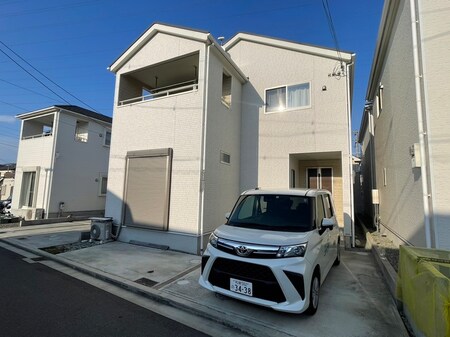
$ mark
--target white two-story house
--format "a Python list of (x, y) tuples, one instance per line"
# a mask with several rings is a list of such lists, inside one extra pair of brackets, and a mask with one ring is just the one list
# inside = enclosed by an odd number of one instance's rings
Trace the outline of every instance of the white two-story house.
[(72, 215), (102, 215), (104, 211), (107, 185), (107, 178), (112, 118), (77, 106), (67, 105), (56, 105), (47, 108), (23, 114), (16, 116), (22, 121), (16, 169), (15, 188), (12, 201), (11, 212), (28, 220), (46, 218), (51, 218)]
[(197, 254), (203, 249), (211, 232), (223, 222), (225, 213), (231, 210), (239, 194), (245, 189), (257, 187), (318, 187), (330, 189), (335, 196), (338, 218), (351, 245), (353, 209), (351, 199), (350, 117), (354, 54), (341, 52), (341, 60), (333, 50), (247, 34), (238, 34), (223, 47), (207, 32), (159, 24), (154, 24), (125, 51), (109, 68), (116, 76), (113, 134), (110, 162), (106, 215), (122, 226), (119, 240), (139, 241)]

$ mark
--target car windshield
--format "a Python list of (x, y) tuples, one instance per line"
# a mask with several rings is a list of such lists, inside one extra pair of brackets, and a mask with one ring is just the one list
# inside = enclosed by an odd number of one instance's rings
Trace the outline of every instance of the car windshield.
[(311, 197), (284, 195), (266, 194), (256, 195), (245, 195), (240, 197), (236, 204), (227, 224), (232, 226), (277, 231), (304, 232), (309, 231), (313, 228), (313, 207), (314, 203)]

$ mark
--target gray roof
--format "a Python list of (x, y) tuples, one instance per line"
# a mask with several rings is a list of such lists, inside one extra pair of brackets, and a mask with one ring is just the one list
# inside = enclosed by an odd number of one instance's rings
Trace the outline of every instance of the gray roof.
[(55, 105), (55, 107), (74, 112), (91, 118), (103, 121), (108, 123), (112, 123), (112, 118), (105, 115), (101, 114), (95, 112), (78, 106), (72, 105)]

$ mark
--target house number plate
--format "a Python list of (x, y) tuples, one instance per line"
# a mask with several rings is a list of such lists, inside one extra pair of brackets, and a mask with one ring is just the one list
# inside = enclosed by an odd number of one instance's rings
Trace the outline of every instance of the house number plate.
[(249, 296), (253, 296), (253, 294), (252, 283), (239, 280), (232, 278), (230, 278), (230, 290), (234, 292)]

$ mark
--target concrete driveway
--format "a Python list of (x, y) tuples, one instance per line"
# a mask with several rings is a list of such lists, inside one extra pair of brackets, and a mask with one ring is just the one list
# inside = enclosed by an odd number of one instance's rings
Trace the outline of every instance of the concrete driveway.
[(75, 269), (130, 290), (141, 295), (186, 311), (204, 318), (204, 324), (211, 320), (236, 329), (240, 332), (255, 336), (313, 336), (327, 337), (408, 336), (389, 292), (370, 252), (362, 251), (342, 251), (342, 260), (339, 266), (333, 267), (321, 289), (319, 308), (315, 316), (297, 315), (276, 312), (271, 310), (242, 302), (209, 292), (198, 285), (198, 280), (200, 273), (200, 257), (177, 252), (160, 250), (118, 242), (113, 242), (55, 255), (44, 252), (38, 248), (74, 242), (79, 238), (79, 231), (87, 228), (86, 224), (81, 224), (77, 233), (75, 224), (71, 229), (54, 229), (28, 230), (11, 232), (0, 235), (3, 242), (49, 260), (53, 260)]

